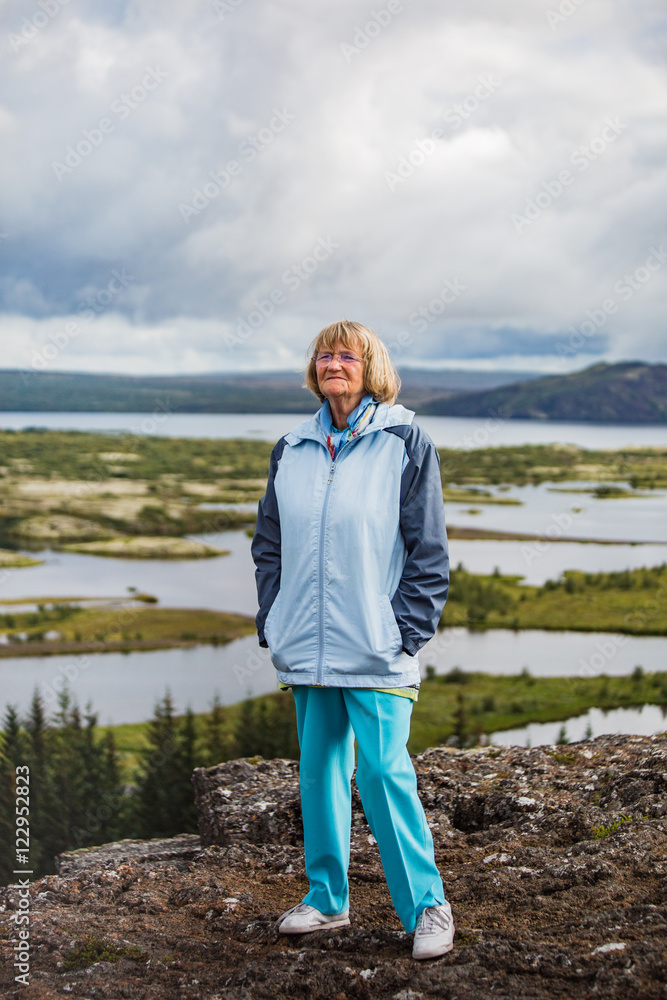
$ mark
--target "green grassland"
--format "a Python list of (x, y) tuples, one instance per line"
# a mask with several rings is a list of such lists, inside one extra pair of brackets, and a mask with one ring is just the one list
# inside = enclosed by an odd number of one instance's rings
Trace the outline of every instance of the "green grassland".
[[(89, 606), (72, 602), (42, 601), (35, 611), (17, 611), (6, 605), (0, 606), (0, 628), (8, 637), (8, 644), (0, 646), (0, 656), (9, 657), (72, 653), (142, 650), (190, 646), (194, 644), (222, 644), (255, 632), (255, 626), (252, 617), (205, 609), (156, 607), (150, 595), (139, 595), (134, 598)], [(57, 633), (57, 637), (47, 638), (47, 633)]]
[(513, 484), (520, 485), (564, 481), (627, 482), (633, 489), (667, 487), (667, 449), (653, 448), (628, 448), (615, 451), (583, 449), (572, 445), (549, 445), (526, 445), (475, 449), (439, 449), (443, 482), (462, 484)]
[(620, 677), (532, 677), (526, 669), (519, 675), (493, 675), (481, 673), (468, 673), (455, 669), (446, 674), (424, 681), (413, 715), (412, 732), (409, 747), (413, 753), (444, 742), (456, 735), (459, 745), (475, 744), (483, 734), (524, 726), (536, 722), (557, 722), (582, 714), (595, 707), (604, 710), (648, 704), (665, 705), (665, 726), (667, 730), (667, 672), (645, 673), (639, 666), (632, 675)]
[[(238, 488), (245, 495), (247, 485), (238, 480), (265, 479), (272, 445), (267, 442), (238, 439), (180, 438), (143, 435), (96, 433), (36, 429), (0, 432), (1, 473), (12, 478), (18, 474), (93, 482), (109, 478), (146, 480), (155, 486), (157, 493), (181, 481), (217, 483), (223, 480), (233, 481), (221, 484), (221, 491)], [(519, 484), (548, 481), (570, 480), (627, 481), (634, 487), (667, 486), (667, 448), (626, 448), (618, 451), (588, 450), (571, 445), (555, 444), (451, 449), (439, 448), (444, 484)]]
[(19, 431), (0, 430), (0, 452), (5, 477), (17, 474), (93, 482), (109, 478), (146, 480), (157, 485), (166, 478), (174, 482), (192, 480), (214, 484), (226, 478), (233, 481), (266, 477), (272, 445), (266, 442), (241, 439), (182, 438), (116, 433), (96, 433), (36, 429)]
[(41, 564), (41, 560), (34, 559), (19, 553), (7, 550), (0, 549), (0, 569), (11, 568), (17, 568), (33, 566)]
[(480, 487), (470, 488), (461, 487), (453, 488), (450, 486), (443, 487), (443, 499), (447, 502), (485, 504), (509, 506), (521, 506), (523, 502), (516, 498), (501, 496), (494, 494), (489, 490)]
[(485, 575), (470, 574), (460, 566), (453, 571), (449, 596), (441, 620), (441, 626), (466, 626), (470, 628), (502, 628), (615, 632), (639, 635), (667, 635), (667, 563), (657, 567), (606, 573), (591, 574), (578, 571), (566, 571), (560, 579), (547, 582), (541, 587), (522, 585), (520, 577), (499, 574)]
[[(20, 432), (0, 431), (0, 539), (21, 548), (114, 541), (114, 545), (87, 550), (102, 554), (119, 555), (121, 540), (137, 536), (143, 538), (178, 538), (188, 534), (211, 534), (255, 523), (255, 504), (264, 492), (271, 444), (253, 441), (170, 438), (117, 434), (28, 430)], [(164, 547), (143, 547), (142, 557), (181, 558), (178, 547), (172, 543), (170, 553)], [(200, 504), (225, 504), (225, 509), (203, 509)]]
[[(568, 677), (532, 677), (526, 669), (519, 675), (495, 675), (478, 672), (467, 673), (455, 668), (450, 673), (425, 679), (413, 711), (409, 749), (412, 754), (451, 741), (461, 745), (475, 745), (483, 736), (497, 731), (524, 726), (532, 722), (559, 722), (584, 713), (594, 707), (604, 710), (652, 704), (664, 705), (667, 725), (667, 672), (646, 673), (639, 667), (631, 676), (582, 678)], [(235, 736), (244, 726), (257, 754), (268, 757), (276, 754), (276, 748), (267, 742), (276, 740), (272, 733), (277, 719), (289, 726), (294, 723), (293, 700), (289, 692), (276, 692), (218, 709), (218, 739), (223, 759), (231, 759), (236, 753)], [(100, 739), (107, 730), (112, 730), (126, 780), (131, 780), (142, 753), (149, 745), (149, 721), (101, 728)], [(203, 744), (211, 721), (211, 712), (196, 714), (194, 720), (198, 740)]]
[[(188, 534), (210, 534), (254, 524), (256, 501), (263, 495), (272, 444), (260, 441), (178, 438), (125, 434), (107, 434), (36, 429), (0, 432), (0, 538), (5, 546), (26, 548), (118, 540), (102, 549), (115, 555), (123, 538), (178, 538)], [(482, 504), (518, 504), (519, 500), (494, 493), (488, 486), (549, 482), (594, 481), (596, 495), (613, 497), (638, 495), (636, 490), (667, 486), (667, 449), (626, 449), (619, 451), (590, 451), (567, 445), (528, 445), (518, 447), (439, 449), (444, 493), (446, 501)], [(453, 528), (458, 537), (531, 538), (517, 533)], [(206, 509), (203, 504), (224, 504), (224, 509)], [(148, 553), (164, 558), (164, 547)]]
[(95, 555), (120, 558), (155, 559), (179, 559), (210, 558), (229, 554), (229, 550), (222, 550), (191, 539), (165, 536), (133, 536), (72, 543), (62, 546), (63, 550)]
[(649, 492), (630, 489), (616, 485), (602, 484), (597, 486), (579, 487), (550, 487), (549, 492), (584, 494), (588, 494), (600, 499), (618, 499), (628, 497), (635, 497), (650, 496)]
[[(651, 635), (667, 635), (667, 563), (651, 569), (592, 574), (569, 570), (558, 580), (546, 582), (542, 587), (522, 585), (518, 576), (470, 574), (461, 565), (452, 571), (449, 597), (441, 619), (441, 627), (462, 626), (472, 629), (488, 628), (566, 630)], [(36, 610), (25, 611), (0, 602), (0, 629), (9, 640), (0, 647), (0, 657), (70, 653), (142, 650), (205, 644), (225, 643), (256, 631), (252, 617), (197, 608), (158, 608), (150, 595), (132, 595), (128, 598), (92, 603), (76, 599), (41, 598)]]

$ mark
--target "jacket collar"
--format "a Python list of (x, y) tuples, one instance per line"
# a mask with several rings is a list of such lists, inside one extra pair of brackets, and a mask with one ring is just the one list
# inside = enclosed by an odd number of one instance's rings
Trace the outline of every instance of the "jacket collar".
[[(359, 433), (359, 438), (391, 426), (406, 424), (411, 424), (414, 417), (414, 411), (408, 409), (399, 404), (389, 405), (385, 403), (379, 403), (371, 420)], [(312, 417), (302, 422), (285, 436), (286, 444), (295, 445), (304, 440), (314, 440), (320, 442), (326, 449), (326, 440), (327, 434), (324, 429), (322, 421), (322, 413), (324, 405)]]
[[(358, 405), (351, 412), (348, 417), (346, 429), (354, 429), (357, 422), (365, 412), (368, 406), (374, 403), (373, 396), (369, 393), (363, 397)], [(332, 415), (329, 402), (326, 399), (319, 411), (319, 416), (323, 431), (326, 436), (330, 435), (333, 431), (335, 434), (338, 429), (333, 427)]]

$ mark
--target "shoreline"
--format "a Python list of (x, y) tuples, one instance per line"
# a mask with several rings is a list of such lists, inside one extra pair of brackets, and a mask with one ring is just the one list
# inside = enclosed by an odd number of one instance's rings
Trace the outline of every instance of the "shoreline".
[(447, 528), (448, 538), (460, 540), (537, 541), (545, 543), (560, 542), (566, 542), (582, 544), (613, 545), (667, 545), (667, 541), (657, 540), (621, 540), (590, 538), (583, 538), (563, 535), (553, 536), (548, 536), (544, 534), (524, 533), (489, 529), (480, 529), (472, 527), (461, 527), (449, 524)]

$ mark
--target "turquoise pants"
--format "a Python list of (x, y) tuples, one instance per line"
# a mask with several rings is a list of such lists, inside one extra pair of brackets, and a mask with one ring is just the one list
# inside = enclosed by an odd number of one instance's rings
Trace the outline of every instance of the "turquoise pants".
[(305, 846), (305, 863), (311, 889), (303, 900), (326, 914), (338, 913), (349, 907), (348, 871), (350, 852), (351, 802), (351, 780), (354, 768), (354, 738), (359, 746), (356, 779), (368, 823), (377, 842), (392, 902), (407, 933), (413, 931), (422, 909), (445, 902), (443, 884), (435, 863), (432, 837), (417, 791), (416, 775), (406, 747), (413, 704), (409, 698), (365, 689), (300, 686), (292, 687), (296, 705), (298, 735), (301, 753), (300, 784)]

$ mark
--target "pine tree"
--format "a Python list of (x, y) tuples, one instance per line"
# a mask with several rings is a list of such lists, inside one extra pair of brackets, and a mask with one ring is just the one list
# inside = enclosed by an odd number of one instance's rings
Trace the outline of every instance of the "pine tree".
[(248, 757), (259, 755), (261, 742), (261, 738), (256, 713), (256, 700), (247, 697), (241, 704), (238, 720), (234, 730), (235, 750), (235, 756), (242, 757)]
[(210, 767), (233, 757), (234, 745), (233, 737), (227, 734), (224, 729), (225, 711), (216, 692), (211, 705), (211, 710), (204, 722), (203, 751), (203, 765)]
[(294, 701), (292, 697), (286, 697), (284, 693), (278, 693), (267, 700), (268, 716), (266, 727), (267, 739), (262, 751), (262, 755), (270, 758), (299, 759), (299, 752)]
[(120, 778), (117, 753), (112, 732), (107, 732), (100, 741), (97, 736), (97, 716), (88, 705), (84, 719), (86, 726), (73, 729), (76, 736), (75, 759), (79, 772), (79, 779), (77, 783), (77, 797), (73, 804), (68, 835), (69, 843), (78, 847), (110, 842), (122, 836), (125, 798)]
[(0, 735), (0, 884), (4, 885), (10, 882), (15, 868), (15, 822), (16, 790), (16, 767), (25, 764), (25, 739), (20, 727), (18, 713), (12, 706), (8, 706)]
[(569, 743), (569, 739), (567, 735), (565, 723), (560, 728), (556, 741), (556, 745), (564, 745)]
[(49, 857), (53, 857), (49, 845), (49, 834), (57, 820), (59, 803), (53, 793), (50, 770), (48, 763), (48, 724), (43, 700), (39, 691), (35, 688), (25, 724), (27, 734), (26, 761), (30, 769), (30, 860), (32, 869), (37, 872), (45, 872)]
[(180, 726), (175, 718), (172, 698), (168, 690), (162, 701), (157, 704), (149, 728), (149, 745), (144, 752), (138, 780), (136, 817), (139, 833), (143, 837), (169, 836), (196, 831), (196, 816), (191, 779), (195, 763), (195, 740), (194, 718), (189, 710)]
[(176, 791), (177, 795), (179, 832), (197, 832), (197, 817), (192, 780), (193, 771), (198, 764), (196, 748), (197, 738), (194, 715), (189, 705), (179, 727), (178, 736), (178, 749), (175, 759), (177, 769), (176, 782)]
[(468, 738), (468, 720), (463, 692), (460, 689), (457, 693), (457, 706), (454, 715), (454, 719), (455, 723), (454, 732), (456, 739), (456, 745), (461, 748), (466, 746)]
[(294, 701), (280, 694), (251, 699), (247, 699), (242, 703), (235, 731), (236, 755), (241, 757), (260, 756), (270, 759), (277, 758), (299, 759), (299, 752)]
[(3, 736), (3, 749), (7, 762), (14, 768), (26, 763), (27, 740), (25, 732), (22, 728), (17, 710), (9, 704), (6, 709), (2, 732)]
[(90, 843), (88, 836), (77, 842), (72, 832), (80, 826), (81, 812), (85, 809), (86, 783), (86, 763), (83, 750), (84, 744), (81, 715), (77, 705), (72, 702), (71, 694), (66, 688), (58, 697), (58, 709), (54, 715), (48, 737), (48, 764), (49, 792), (54, 803), (51, 821), (44, 845), (46, 853), (53, 857), (74, 844), (78, 847)]

